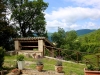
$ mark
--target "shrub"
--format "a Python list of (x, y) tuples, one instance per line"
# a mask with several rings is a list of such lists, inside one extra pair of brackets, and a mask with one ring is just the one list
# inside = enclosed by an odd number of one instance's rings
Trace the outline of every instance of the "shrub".
[(56, 64), (56, 66), (62, 66), (62, 61), (57, 61)]
[(87, 67), (88, 70), (94, 70), (94, 66), (90, 64), (88, 64)]
[(17, 61), (23, 61), (24, 59), (24, 55), (21, 54), (17, 56)]
[(43, 65), (43, 62), (40, 60), (39, 59), (36, 63), (36, 65)]
[(1, 47), (0, 48), (0, 69), (1, 71), (3, 67), (2, 66), (4, 61), (5, 51), (6, 50)]

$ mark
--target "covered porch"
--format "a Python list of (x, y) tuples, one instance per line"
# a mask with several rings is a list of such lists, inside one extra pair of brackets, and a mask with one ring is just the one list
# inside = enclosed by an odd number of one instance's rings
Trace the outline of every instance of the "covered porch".
[(49, 54), (53, 56), (54, 55), (53, 52), (53, 48), (56, 47), (52, 44), (54, 43), (52, 43), (47, 39), (44, 37), (26, 37), (24, 38), (14, 38), (15, 46), (15, 51), (19, 54), (23, 54), (27, 56), (31, 56), (35, 58), (38, 56), (39, 56), (43, 57), (45, 54), (45, 50), (48, 49), (49, 50), (51, 54)]

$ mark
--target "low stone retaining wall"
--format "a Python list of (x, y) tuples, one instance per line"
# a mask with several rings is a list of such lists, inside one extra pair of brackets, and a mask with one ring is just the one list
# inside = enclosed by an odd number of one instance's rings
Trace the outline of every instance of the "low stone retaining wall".
[(17, 53), (14, 51), (7, 51), (6, 54), (9, 55), (15, 55)]
[(44, 56), (41, 54), (44, 52), (38, 51), (31, 51), (25, 50), (27, 51), (22, 50), (24, 51), (18, 51), (18, 54), (22, 54), (26, 56), (27, 57), (29, 57), (36, 58)]

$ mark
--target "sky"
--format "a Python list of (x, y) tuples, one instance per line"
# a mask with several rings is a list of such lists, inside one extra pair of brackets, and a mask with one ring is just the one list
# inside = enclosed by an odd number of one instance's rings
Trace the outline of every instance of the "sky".
[(58, 31), (58, 27), (62, 28), (66, 31), (74, 30), (85, 29), (99, 29), (100, 27), (100, 0), (45, 0), (43, 1), (49, 3), (48, 8), (46, 9), (44, 13), (45, 13), (45, 17), (47, 25), (46, 26), (46, 30), (49, 32), (56, 32)]

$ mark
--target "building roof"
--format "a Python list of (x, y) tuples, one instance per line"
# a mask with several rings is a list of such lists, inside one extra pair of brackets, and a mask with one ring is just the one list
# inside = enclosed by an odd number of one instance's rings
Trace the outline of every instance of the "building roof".
[(33, 41), (42, 40), (46, 43), (51, 44), (49, 45), (54, 47), (54, 44), (47, 39), (48, 38), (42, 37), (25, 37), (21, 38), (14, 38), (14, 41)]

